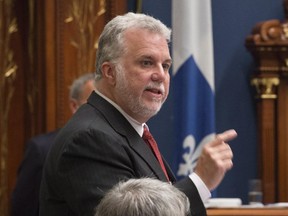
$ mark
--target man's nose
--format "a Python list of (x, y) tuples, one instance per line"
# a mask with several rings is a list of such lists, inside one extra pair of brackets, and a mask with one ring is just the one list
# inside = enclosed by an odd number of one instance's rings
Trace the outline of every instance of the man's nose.
[(158, 65), (160, 66), (157, 66), (153, 72), (152, 76), (152, 80), (157, 81), (163, 81), (166, 77), (166, 73), (167, 73), (164, 69), (162, 65)]

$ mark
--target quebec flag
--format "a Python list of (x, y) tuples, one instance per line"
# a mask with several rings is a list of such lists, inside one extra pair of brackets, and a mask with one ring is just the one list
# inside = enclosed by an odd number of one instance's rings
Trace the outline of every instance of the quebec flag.
[(177, 145), (175, 154), (176, 158), (174, 166), (178, 179), (190, 174), (194, 169), (196, 165), (198, 156), (201, 152), (203, 145), (205, 144), (215, 136), (215, 121), (214, 98), (215, 89), (214, 88), (214, 71), (213, 48), (211, 4), (210, 0), (172, 0), (172, 47), (173, 65), (172, 88), (175, 107), (174, 110), (175, 132)]

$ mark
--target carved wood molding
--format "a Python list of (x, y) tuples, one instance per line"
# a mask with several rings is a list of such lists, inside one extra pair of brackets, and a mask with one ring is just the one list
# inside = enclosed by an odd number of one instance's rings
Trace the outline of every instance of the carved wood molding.
[(256, 98), (267, 99), (276, 99), (277, 97), (277, 88), (276, 88), (279, 84), (280, 81), (278, 77), (266, 78), (260, 78), (256, 77), (258, 78), (254, 78), (251, 80), (251, 84), (256, 88), (256, 92), (257, 92)]

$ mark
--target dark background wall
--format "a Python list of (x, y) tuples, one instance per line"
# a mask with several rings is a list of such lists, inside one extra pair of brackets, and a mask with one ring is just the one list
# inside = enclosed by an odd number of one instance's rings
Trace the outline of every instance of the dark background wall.
[[(213, 33), (214, 41), (215, 80), (216, 102), (216, 132), (221, 132), (227, 129), (234, 128), (238, 133), (238, 138), (230, 142), (234, 155), (234, 166), (232, 170), (227, 173), (224, 180), (217, 189), (217, 197), (238, 197), (242, 199), (243, 203), (247, 204), (248, 180), (257, 177), (257, 135), (255, 105), (253, 88), (250, 85), (250, 77), (255, 66), (252, 57), (245, 47), (245, 39), (250, 33), (255, 24), (259, 22), (274, 19), (284, 20), (284, 13), (282, 0), (212, 0)], [(159, 114), (149, 121), (149, 125), (154, 135), (158, 142), (161, 151), (175, 170), (174, 161), (173, 149), (175, 149), (173, 131), (173, 90), (171, 87), (169, 97)], [(144, 0), (142, 7), (142, 12), (153, 16), (161, 20), (171, 28), (171, 0)], [(136, 7), (134, 0), (128, 0), (129, 10), (134, 12)]]

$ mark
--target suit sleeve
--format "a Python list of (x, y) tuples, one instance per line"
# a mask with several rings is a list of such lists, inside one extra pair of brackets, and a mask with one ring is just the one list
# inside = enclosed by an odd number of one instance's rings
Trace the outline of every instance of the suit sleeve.
[(206, 216), (206, 210), (201, 198), (196, 187), (192, 181), (189, 177), (187, 177), (175, 183), (174, 186), (176, 187), (183, 192), (184, 192), (189, 199), (190, 203), (190, 207), (191, 215), (194, 216)]

